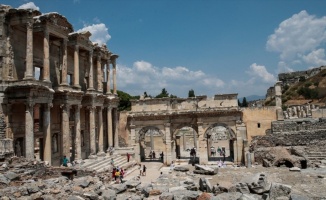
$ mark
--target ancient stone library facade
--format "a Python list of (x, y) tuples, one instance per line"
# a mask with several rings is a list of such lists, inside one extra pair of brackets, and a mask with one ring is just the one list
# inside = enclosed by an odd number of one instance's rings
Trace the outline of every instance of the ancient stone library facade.
[[(89, 38), (92, 35), (88, 32), (74, 32), (73, 27), (66, 18), (57, 13), (51, 13), (43, 14), (36, 10), (14, 9), (8, 6), (1, 5), (0, 10), (0, 133), (1, 142), (0, 147), (2, 157), (13, 154), (31, 159), (37, 158), (49, 162), (53, 165), (59, 165), (61, 159), (64, 154), (71, 160), (82, 159), (106, 151), (109, 146), (117, 145), (118, 141), (117, 125), (117, 108), (118, 104), (116, 78), (116, 60), (118, 56), (114, 54), (105, 46), (100, 46), (91, 42)], [(109, 83), (113, 82), (113, 94)]]

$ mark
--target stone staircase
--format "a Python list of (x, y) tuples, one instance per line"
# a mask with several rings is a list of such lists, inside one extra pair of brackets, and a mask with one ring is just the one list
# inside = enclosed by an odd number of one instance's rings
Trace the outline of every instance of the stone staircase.
[(321, 162), (322, 160), (326, 160), (326, 149), (324, 148), (314, 148), (312, 149), (306, 149), (307, 153), (306, 152), (306, 157), (307, 157), (309, 161), (314, 162)]
[(114, 161), (114, 165), (119, 167), (120, 168), (125, 168), (123, 169), (129, 168), (135, 165), (137, 163), (131, 159), (130, 158), (130, 162), (127, 162), (127, 157), (119, 154), (109, 155), (108, 154), (105, 156), (99, 156), (93, 159), (87, 159), (83, 160), (84, 162), (78, 167), (85, 169), (93, 170), (97, 172), (103, 172), (109, 170), (111, 170), (112, 166), (111, 163), (111, 159), (112, 157)]

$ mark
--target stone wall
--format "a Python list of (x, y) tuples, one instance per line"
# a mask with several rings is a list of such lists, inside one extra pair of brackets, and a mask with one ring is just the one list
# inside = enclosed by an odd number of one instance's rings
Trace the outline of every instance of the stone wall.
[(291, 133), (299, 131), (307, 131), (322, 130), (326, 130), (326, 118), (312, 119), (313, 118), (309, 119), (305, 118), (307, 119), (285, 120), (287, 121), (276, 121), (272, 122), (272, 132), (273, 134), (278, 133)]
[(275, 107), (248, 107), (250, 108), (246, 108), (242, 109), (243, 115), (242, 121), (246, 124), (247, 130), (247, 137), (249, 142), (251, 141), (253, 136), (260, 135), (265, 135), (267, 131), (271, 129), (271, 122), (276, 120), (276, 111)]
[(298, 71), (286, 73), (281, 73), (278, 75), (279, 81), (282, 81), (283, 83), (283, 85), (292, 84), (300, 81), (300, 77), (304, 77), (306, 79), (313, 76), (317, 74), (321, 71), (326, 68), (326, 66), (322, 66), (320, 67), (311, 69), (304, 71)]

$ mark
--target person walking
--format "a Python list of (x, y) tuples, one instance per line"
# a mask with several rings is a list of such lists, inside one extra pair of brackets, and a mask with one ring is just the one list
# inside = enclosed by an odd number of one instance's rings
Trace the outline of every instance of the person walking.
[(115, 166), (112, 171), (112, 179), (115, 179), (115, 174), (116, 170)]
[(139, 165), (140, 177), (143, 173), (142, 172), (142, 168), (140, 163)]
[(114, 166), (114, 161), (112, 157), (111, 160), (110, 164), (113, 166)]
[(127, 151), (127, 161), (128, 163), (130, 159), (130, 155)]
[(156, 159), (156, 155), (154, 149), (152, 155), (153, 155), (153, 159)]
[(144, 164), (143, 166), (143, 170), (142, 175), (145, 176), (146, 176), (146, 170), (147, 168)]
[(225, 152), (226, 151), (222, 150), (223, 162), (224, 164), (225, 160)]
[(120, 183), (123, 183), (124, 171), (121, 167), (120, 174)]

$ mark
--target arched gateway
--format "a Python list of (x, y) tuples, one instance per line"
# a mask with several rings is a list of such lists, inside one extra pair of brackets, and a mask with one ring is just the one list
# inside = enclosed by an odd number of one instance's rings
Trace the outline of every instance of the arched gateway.
[(163, 152), (164, 156), (163, 161), (165, 164), (169, 164), (174, 160), (182, 156), (182, 152), (190, 148), (195, 147), (197, 151), (197, 155), (200, 164), (205, 164), (209, 161), (218, 160), (220, 156), (211, 156), (211, 147), (224, 149), (226, 153), (227, 160), (232, 161), (238, 164), (243, 163), (244, 148), (244, 141), (247, 141), (246, 128), (242, 121), (242, 113), (237, 104), (237, 94), (229, 94), (227, 95), (215, 95), (213, 99), (209, 99), (205, 96), (200, 96), (195, 98), (177, 99), (164, 98), (160, 99), (144, 99), (132, 101), (132, 110), (128, 115), (128, 122), (130, 134), (129, 143), (135, 148), (135, 157), (137, 161), (148, 158), (149, 149), (154, 150), (157, 156)]

